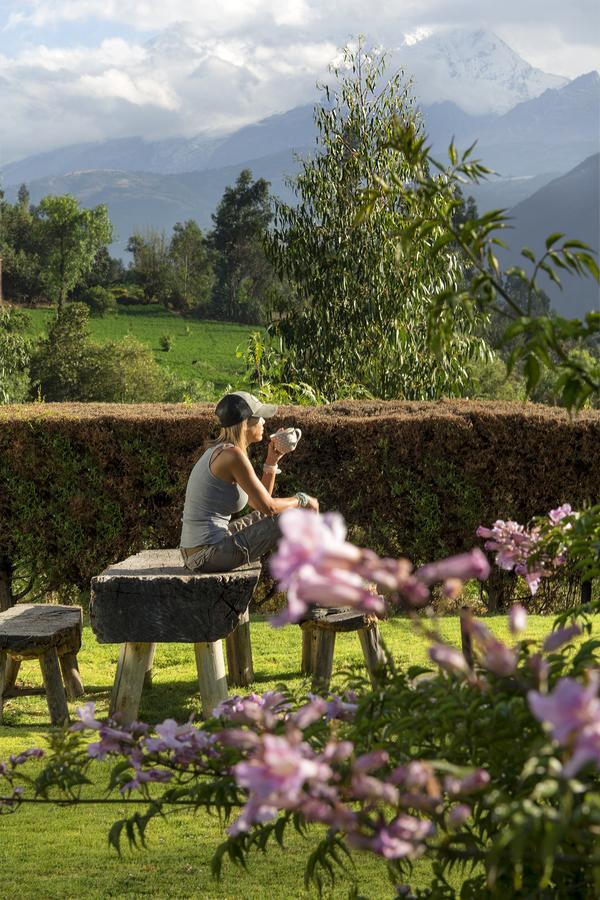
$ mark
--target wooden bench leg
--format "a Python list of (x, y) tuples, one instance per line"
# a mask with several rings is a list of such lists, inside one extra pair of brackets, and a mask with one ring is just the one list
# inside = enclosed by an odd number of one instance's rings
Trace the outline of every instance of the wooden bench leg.
[(360, 629), (358, 634), (362, 648), (367, 670), (372, 684), (375, 685), (377, 678), (377, 672), (381, 670), (386, 664), (386, 659), (385, 654), (381, 640), (378, 627), (376, 624), (368, 628)]
[(217, 705), (223, 700), (227, 698), (227, 683), (223, 653), (222, 642), (220, 640), (213, 642), (199, 642), (194, 644), (202, 707), (203, 718), (209, 718)]
[(40, 655), (39, 660), (46, 692), (46, 697), (52, 725), (62, 725), (69, 720), (67, 701), (64, 686), (62, 681), (60, 667), (56, 648), (52, 648)]
[(153, 667), (156, 645), (155, 643), (151, 645), (152, 648), (148, 663), (147, 669), (144, 677), (144, 681), (143, 688), (151, 688), (153, 681)]
[(68, 652), (59, 657), (60, 665), (67, 696), (69, 700), (73, 701), (85, 695), (85, 691), (78, 667), (77, 655), (73, 652)]
[(301, 674), (305, 676), (311, 676), (314, 670), (317, 639), (317, 630), (312, 622), (307, 622), (302, 625), (302, 649)]
[(7, 663), (5, 679), (5, 691), (8, 691), (15, 686), (16, 681), (21, 664), (21, 660), (15, 659), (9, 655), (7, 659)]
[(246, 687), (254, 681), (254, 676), (251, 641), (249, 613), (247, 609), (240, 617), (237, 627), (226, 639), (226, 648), (228, 675), (228, 683), (233, 686)]
[(3, 700), (7, 679), (7, 673), (8, 657), (5, 651), (0, 651), (0, 725), (2, 724), (3, 718)]
[(312, 686), (313, 692), (328, 692), (332, 674), (336, 632), (332, 629), (316, 628), (317, 636), (314, 657), (314, 664)]
[(149, 660), (153, 652), (154, 643), (130, 642), (123, 645), (121, 649), (114, 683), (109, 712), (110, 717), (118, 715), (120, 723), (128, 724), (137, 719), (142, 691)]

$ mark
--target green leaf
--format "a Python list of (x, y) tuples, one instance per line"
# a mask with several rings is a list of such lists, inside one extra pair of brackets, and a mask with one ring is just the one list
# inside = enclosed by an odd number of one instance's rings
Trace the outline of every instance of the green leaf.
[(559, 240), (564, 237), (564, 233), (558, 232), (554, 232), (547, 237), (545, 243), (546, 249), (548, 250)]
[(541, 378), (541, 368), (538, 360), (535, 356), (530, 354), (526, 359), (524, 365), (524, 373), (526, 380), (526, 389), (529, 395), (531, 394)]
[(535, 264), (536, 259), (535, 255), (531, 249), (527, 247), (523, 247), (520, 254)]

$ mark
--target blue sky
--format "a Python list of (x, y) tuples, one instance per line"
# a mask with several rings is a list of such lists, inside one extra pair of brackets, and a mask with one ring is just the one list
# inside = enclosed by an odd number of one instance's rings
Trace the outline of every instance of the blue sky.
[(340, 47), (359, 32), (389, 48), (400, 47), (408, 33), (451, 27), (491, 29), (530, 63), (550, 73), (572, 77), (600, 66), (600, 5), (597, 0), (493, 0), (375, 0), (369, 4), (361, 0), (0, 0), (0, 86), (4, 117), (12, 125), (0, 135), (0, 166), (12, 159), (68, 143), (138, 134), (150, 138), (226, 130), (314, 99), (314, 85)]

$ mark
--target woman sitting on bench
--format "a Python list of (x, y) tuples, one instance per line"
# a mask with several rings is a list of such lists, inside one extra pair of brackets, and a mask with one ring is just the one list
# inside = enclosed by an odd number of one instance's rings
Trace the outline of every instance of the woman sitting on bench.
[[(319, 511), (318, 501), (302, 492), (287, 498), (274, 498), (272, 494), (278, 469), (277, 463), (284, 454), (271, 439), (260, 481), (247, 455), (247, 446), (263, 440), (264, 420), (276, 414), (277, 406), (263, 403), (253, 395), (241, 391), (225, 395), (214, 410), (221, 425), (221, 432), (216, 440), (208, 442), (207, 448), (192, 470), (187, 484), (180, 546), (185, 566), (193, 572), (225, 572), (256, 560), (276, 547), (280, 534), (278, 514), (289, 508), (302, 507)], [(247, 503), (254, 509), (253, 513), (231, 522), (231, 516), (244, 508)]]

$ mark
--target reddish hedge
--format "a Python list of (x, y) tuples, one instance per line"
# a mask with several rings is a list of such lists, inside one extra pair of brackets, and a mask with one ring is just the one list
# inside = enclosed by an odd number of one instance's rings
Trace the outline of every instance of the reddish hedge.
[[(277, 492), (283, 496), (302, 489), (319, 497), (323, 509), (339, 509), (349, 522), (351, 538), (384, 553), (409, 555), (416, 563), (473, 546), (476, 524), (509, 517), (524, 521), (563, 502), (597, 501), (600, 481), (600, 412), (590, 410), (571, 420), (564, 411), (539, 405), (458, 401), (411, 403), (374, 401), (337, 403), (314, 409), (283, 407), (271, 426), (299, 424), (304, 436), (295, 453), (284, 458)], [(215, 432), (211, 405), (124, 405), (34, 404), (0, 407), (0, 551), (5, 567), (15, 563), (28, 572), (34, 565), (42, 587), (83, 586), (107, 564), (146, 546), (176, 546), (187, 476), (207, 437)]]

